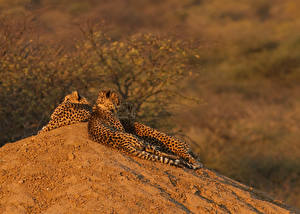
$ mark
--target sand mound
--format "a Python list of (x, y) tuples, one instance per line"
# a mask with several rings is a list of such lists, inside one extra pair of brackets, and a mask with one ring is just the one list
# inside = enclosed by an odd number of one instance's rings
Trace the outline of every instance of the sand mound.
[(24, 139), (14, 143), (7, 144), (0, 149), (0, 213), (44, 213), (48, 214), (65, 213), (278, 213), (293, 213), (292, 209), (279, 202), (273, 201), (265, 195), (235, 181), (207, 169), (201, 169), (196, 172), (188, 169), (183, 169), (143, 160), (134, 157), (130, 157), (115, 150), (88, 140), (86, 123), (82, 123), (57, 129), (50, 132)]

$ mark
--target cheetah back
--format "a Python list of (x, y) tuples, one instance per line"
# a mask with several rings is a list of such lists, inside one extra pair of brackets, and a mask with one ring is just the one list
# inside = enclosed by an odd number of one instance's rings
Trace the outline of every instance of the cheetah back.
[(76, 91), (71, 94), (67, 95), (64, 99), (64, 100), (54, 111), (50, 117), (50, 120), (48, 124), (42, 128), (42, 130), (38, 133), (45, 132), (61, 127), (79, 122), (87, 122), (91, 115), (91, 107), (88, 101), (83, 97), (81, 97), (77, 91)]

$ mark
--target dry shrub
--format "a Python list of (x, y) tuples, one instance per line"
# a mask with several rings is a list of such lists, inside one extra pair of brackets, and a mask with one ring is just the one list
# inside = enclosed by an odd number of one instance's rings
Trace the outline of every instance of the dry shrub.
[(177, 97), (178, 101), (184, 99), (181, 90), (183, 80), (191, 77), (192, 59), (198, 57), (193, 55), (194, 51), (191, 46), (178, 40), (162, 38), (151, 34), (141, 34), (118, 41), (114, 41), (100, 31), (89, 28), (82, 31), (84, 35), (82, 40), (76, 42), (74, 49), (66, 51), (62, 46), (44, 45), (33, 39), (32, 31), (27, 31), (27, 23), (20, 24), (21, 27), (9, 28), (15, 24), (3, 20), (1, 24), (7, 28), (1, 28), (0, 36), (6, 45), (1, 46), (0, 71), (1, 80), (0, 89), (1, 102), (0, 113), (2, 119), (1, 132), (6, 134), (1, 136), (1, 142), (12, 141), (33, 134), (47, 122), (51, 112), (64, 96), (72, 90), (78, 90), (88, 97), (95, 98), (99, 89), (105, 87), (115, 88), (122, 96), (135, 104), (140, 119), (156, 127), (173, 127), (169, 120), (171, 115), (170, 111), (172, 102), (171, 98)]

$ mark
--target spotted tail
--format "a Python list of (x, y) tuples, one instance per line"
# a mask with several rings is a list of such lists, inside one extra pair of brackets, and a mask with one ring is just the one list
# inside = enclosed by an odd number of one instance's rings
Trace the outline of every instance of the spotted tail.
[(132, 153), (131, 154), (140, 158), (147, 160), (155, 161), (160, 162), (166, 164), (178, 166), (181, 166), (181, 161), (179, 159), (175, 159), (173, 160), (166, 157), (155, 155), (145, 151), (141, 151), (137, 150)]
[(152, 154), (159, 156), (165, 157), (171, 159), (179, 159), (179, 157), (175, 155), (170, 154), (163, 152), (160, 151), (160, 147), (151, 145), (150, 146), (149, 144), (145, 146), (145, 151)]
[(181, 163), (188, 168), (196, 170), (202, 168), (203, 168), (203, 164), (199, 162), (193, 163), (191, 163), (184, 161)]
[(188, 168), (196, 170), (197, 169), (203, 168), (203, 164), (195, 160), (192, 163), (190, 162), (179, 160), (179, 157), (175, 155), (169, 154), (159, 151), (159, 147), (151, 145), (147, 144), (149, 145), (146, 145), (145, 150), (146, 152), (151, 153), (157, 156), (162, 157), (173, 160), (178, 161), (177, 167), (179, 164)]

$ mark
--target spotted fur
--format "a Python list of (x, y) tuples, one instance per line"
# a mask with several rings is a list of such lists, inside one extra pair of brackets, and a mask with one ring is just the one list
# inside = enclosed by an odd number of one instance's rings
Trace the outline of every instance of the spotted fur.
[(158, 161), (167, 164), (181, 166), (181, 161), (177, 159), (171, 159), (172, 155), (164, 154), (156, 149), (154, 146), (148, 145), (142, 140), (131, 134), (126, 132), (118, 118), (116, 114), (118, 106), (119, 100), (116, 92), (109, 90), (100, 91), (96, 104), (93, 108), (93, 111), (90, 119), (88, 123), (88, 131), (90, 139), (96, 142), (104, 144), (117, 149), (125, 153), (145, 159), (154, 161)]
[(126, 132), (137, 136), (147, 142), (151, 142), (152, 146), (153, 145), (159, 146), (161, 151), (177, 156), (184, 160), (187, 166), (194, 169), (202, 168), (202, 164), (195, 159), (192, 155), (190, 146), (186, 143), (172, 136), (170, 136), (157, 130), (143, 124), (135, 121), (135, 111), (132, 104), (128, 103), (123, 103), (120, 109), (118, 115), (119, 113), (120, 120)]
[(65, 96), (64, 100), (54, 111), (50, 117), (50, 119), (49, 123), (40, 130), (39, 133), (47, 132), (48, 131), (64, 126), (80, 122), (86, 122), (90, 118), (92, 109), (90, 104), (87, 100), (87, 99), (79, 95), (80, 94), (76, 91), (75, 91)]

